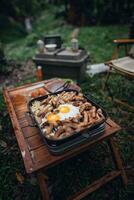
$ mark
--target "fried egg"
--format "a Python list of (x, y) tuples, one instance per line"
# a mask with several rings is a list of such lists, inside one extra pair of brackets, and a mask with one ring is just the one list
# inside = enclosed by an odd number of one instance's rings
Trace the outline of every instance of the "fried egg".
[(48, 123), (53, 123), (58, 121), (62, 121), (66, 119), (76, 117), (79, 113), (80, 115), (79, 108), (79, 107), (74, 106), (71, 104), (64, 104), (60, 105), (56, 110), (59, 112), (57, 113), (51, 113), (47, 115), (46, 121), (50, 122)]
[(60, 116), (57, 114), (52, 113), (47, 116), (47, 121), (51, 123), (55, 122), (60, 120)]
[(56, 109), (60, 112), (57, 114), (59, 117), (61, 122), (62, 121), (66, 119), (76, 117), (79, 113), (80, 115), (79, 108), (79, 107), (74, 106), (71, 104), (63, 104), (61, 105)]

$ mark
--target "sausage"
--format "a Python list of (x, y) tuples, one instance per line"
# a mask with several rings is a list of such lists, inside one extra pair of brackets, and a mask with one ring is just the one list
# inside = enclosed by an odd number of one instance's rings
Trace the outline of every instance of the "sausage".
[(88, 122), (88, 114), (85, 110), (84, 112), (84, 124), (87, 124)]
[(48, 135), (52, 132), (53, 128), (53, 124), (50, 124), (50, 125), (46, 127), (46, 135)]
[(96, 107), (94, 106), (93, 105), (91, 111), (91, 115), (94, 119), (96, 116)]
[(54, 136), (54, 138), (56, 138), (57, 139), (64, 131), (63, 127), (61, 125), (56, 132)]

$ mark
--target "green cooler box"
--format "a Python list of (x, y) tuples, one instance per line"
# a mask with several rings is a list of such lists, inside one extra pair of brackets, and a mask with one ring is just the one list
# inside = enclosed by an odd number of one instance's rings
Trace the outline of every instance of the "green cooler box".
[(47, 79), (56, 77), (65, 78), (69, 78), (75, 80), (79, 83), (81, 82), (85, 74), (87, 63), (88, 61), (89, 63), (89, 55), (85, 50), (81, 49), (80, 49), (76, 52), (74, 52), (70, 49), (60, 48), (62, 49), (57, 49), (52, 52), (46, 51), (43, 53), (36, 53), (35, 58), (34, 56), (33, 60), (36, 64), (36, 66), (42, 66), (43, 71), (43, 75), (44, 79)]

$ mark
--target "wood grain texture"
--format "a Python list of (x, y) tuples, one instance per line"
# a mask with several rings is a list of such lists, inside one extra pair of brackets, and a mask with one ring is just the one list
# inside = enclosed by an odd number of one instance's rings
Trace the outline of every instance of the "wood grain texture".
[(33, 172), (34, 168), (33, 170), (33, 164), (29, 150), (23, 135), (22, 132), (21, 128), (20, 128), (18, 120), (14, 109), (9, 95), (8, 92), (9, 91), (5, 89), (3, 92), (5, 101), (7, 106), (8, 110), (12, 123), (15, 133), (19, 147), (23, 158), (25, 167), (27, 172), (29, 173)]
[(124, 171), (122, 160), (120, 156), (119, 149), (119, 148), (116, 141), (115, 141), (114, 137), (113, 137), (109, 139), (109, 145), (112, 153), (113, 159), (115, 162), (116, 167), (119, 171), (120, 170), (123, 183), (125, 187), (127, 186), (128, 182), (127, 176), (125, 170)]
[[(122, 128), (119, 126), (110, 119), (107, 119), (105, 132), (99, 138), (92, 140), (73, 149), (59, 156), (55, 156), (50, 153), (43, 142), (39, 133), (39, 132), (38, 128), (34, 127), (30, 127), (28, 122), (26, 118), (25, 117), (25, 112), (28, 110), (25, 102), (24, 105), (17, 106), (13, 105), (12, 101), (12, 97), (15, 92), (15, 94), (19, 93), (20, 95), (21, 90), (24, 90), (25, 88), (29, 90), (28, 86), (30, 89), (32, 84), (28, 84), (28, 85), (21, 87), (9, 90), (7, 89), (4, 90), (4, 95), (8, 110), (13, 124), (20, 150), (22, 153), (22, 155), (27, 173), (30, 173), (38, 170), (42, 168), (48, 168), (57, 164), (87, 150), (88, 150), (88, 148), (112, 136), (118, 131)], [(35, 84), (41, 84), (39, 83), (41, 82), (37, 83)], [(25, 151), (25, 155), (24, 157), (24, 153)]]
[(42, 196), (42, 200), (49, 200), (50, 199), (49, 196), (47, 185), (46, 181), (44, 177), (44, 175), (41, 171), (41, 170), (37, 172), (37, 177), (41, 192)]

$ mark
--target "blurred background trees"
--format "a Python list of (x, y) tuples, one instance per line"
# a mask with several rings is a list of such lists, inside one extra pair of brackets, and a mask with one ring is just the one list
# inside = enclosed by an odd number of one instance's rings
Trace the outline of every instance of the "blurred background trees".
[(78, 0), (80, 1), (74, 0), (70, 0), (68, 1), (69, 5), (69, 13), (68, 18), (71, 23), (76, 24), (84, 25), (95, 24), (112, 24), (129, 23), (130, 17), (131, 16), (134, 9), (134, 1), (132, 0), (109, 0), (111, 1), (103, 0)]
[[(10, 0), (6, 1), (2, 0), (0, 2), (0, 41), (4, 47), (5, 53), (10, 52), (9, 54), (12, 55), (14, 48), (15, 50), (15, 55), (17, 55), (17, 58), (21, 56), (26, 55), (30, 52), (29, 55), (33, 55), (34, 49), (36, 46), (36, 42), (38, 38), (44, 37), (44, 34), (51, 34), (54, 30), (56, 33), (60, 33), (60, 26), (66, 25), (70, 28), (70, 24), (77, 26), (84, 26), (88, 28), (94, 25), (100, 26), (103, 25), (107, 33), (108, 29), (107, 25), (116, 25), (120, 30), (121, 26), (126, 25), (127, 28), (125, 37), (129, 37), (134, 38), (134, 0), (77, 0)], [(3, 52), (3, 46), (0, 51), (0, 61), (5, 63), (5, 58)], [(25, 38), (25, 42), (17, 43), (19, 38)], [(15, 45), (9, 44), (13, 41), (16, 42)], [(107, 34), (103, 33), (102, 38)], [(32, 34), (26, 34), (32, 31)], [(22, 50), (17, 51), (19, 47)], [(113, 32), (115, 28), (112, 26)], [(26, 39), (25, 36), (29, 36)], [(113, 41), (109, 39), (109, 42)], [(34, 26), (33, 31), (31, 30)], [(24, 46), (26, 47), (24, 50)], [(110, 37), (106, 36), (108, 38)]]
[(50, 0), (12, 0), (4, 1), (6, 0), (1, 0), (0, 5), (0, 17), (2, 20), (2, 16), (6, 20), (4, 21), (0, 21), (1, 25), (6, 22), (5, 21), (11, 20), (16, 21), (20, 23), (24, 23), (25, 18), (30, 18), (34, 16), (38, 16), (38, 15), (42, 9), (43, 11), (47, 5), (52, 4), (59, 5), (63, 5), (64, 7), (65, 16), (67, 17), (66, 20), (70, 23), (76, 25), (107, 24), (128, 23), (129, 23), (130, 19), (130, 15), (131, 16), (134, 9), (134, 1), (132, 0), (109, 0), (111, 1), (103, 0)]
[(8, 18), (9, 19), (11, 18), (17, 21), (22, 22), (24, 21), (24, 18), (34, 16), (38, 13), (42, 6), (43, 1), (41, 0), (12, 0), (4, 1), (6, 0), (1, 0), (0, 5), (0, 11), (1, 15), (2, 15)]

